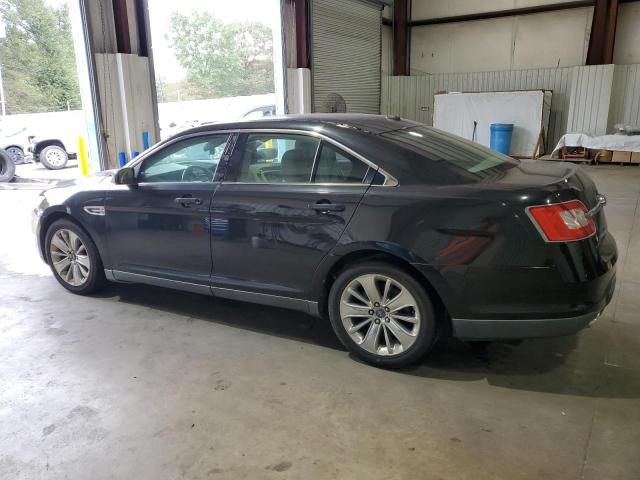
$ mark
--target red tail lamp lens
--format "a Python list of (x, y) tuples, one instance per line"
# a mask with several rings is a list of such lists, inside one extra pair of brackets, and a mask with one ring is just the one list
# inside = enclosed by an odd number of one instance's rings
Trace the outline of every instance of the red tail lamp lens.
[(529, 207), (528, 211), (530, 216), (541, 232), (545, 240), (554, 242), (571, 241), (575, 241), (587, 238), (593, 235), (596, 231), (596, 227), (594, 221), (586, 215), (588, 210), (582, 202), (577, 200), (573, 200), (564, 203)]

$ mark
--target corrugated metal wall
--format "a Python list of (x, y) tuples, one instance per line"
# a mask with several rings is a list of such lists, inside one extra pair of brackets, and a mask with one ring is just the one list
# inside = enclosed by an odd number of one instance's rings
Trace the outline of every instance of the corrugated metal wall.
[(468, 92), (534, 89), (552, 90), (553, 94), (549, 130), (546, 143), (547, 151), (551, 150), (570, 125), (574, 131), (589, 131), (595, 134), (605, 133), (607, 126), (609, 100), (612, 91), (613, 65), (593, 66), (486, 72), (479, 72), (452, 74), (440, 74), (405, 77), (383, 77), (381, 110), (383, 114), (399, 115), (431, 125), (433, 116), (433, 94), (442, 91), (464, 91)]
[(592, 135), (603, 135), (607, 133), (609, 110), (611, 99), (614, 65), (599, 65), (595, 66), (572, 67), (571, 98), (567, 117), (566, 132), (583, 132)]
[(611, 107), (609, 113), (609, 131), (612, 131), (614, 126), (620, 123), (640, 127), (640, 65), (637, 64), (633, 65), (615, 65), (611, 102)]

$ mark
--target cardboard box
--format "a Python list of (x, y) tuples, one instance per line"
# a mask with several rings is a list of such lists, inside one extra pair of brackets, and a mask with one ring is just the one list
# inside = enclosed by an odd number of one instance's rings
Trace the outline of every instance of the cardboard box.
[(591, 152), (593, 152), (593, 156), (592, 158), (598, 162), (603, 163), (608, 163), (612, 161), (612, 151), (607, 150), (603, 150), (595, 151), (595, 150)]
[(632, 153), (630, 152), (618, 151), (613, 151), (611, 162), (623, 163), (630, 163)]
[(631, 161), (631, 163), (640, 164), (640, 152), (632, 152)]

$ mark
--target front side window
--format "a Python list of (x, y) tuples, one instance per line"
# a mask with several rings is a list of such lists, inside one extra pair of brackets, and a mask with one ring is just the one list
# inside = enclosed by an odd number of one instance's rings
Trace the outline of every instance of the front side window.
[(195, 137), (177, 142), (168, 146), (144, 160), (138, 173), (138, 181), (142, 183), (183, 182), (211, 182), (214, 177), (221, 157), (225, 149), (229, 137), (228, 133)]
[(327, 142), (323, 142), (317, 164), (315, 179), (315, 183), (362, 183), (364, 180), (369, 168), (366, 164), (349, 154), (340, 150)]
[(292, 134), (268, 133), (266, 134), (247, 134), (245, 145), (241, 156), (237, 181), (249, 183), (310, 183), (314, 160), (320, 141), (310, 136)]

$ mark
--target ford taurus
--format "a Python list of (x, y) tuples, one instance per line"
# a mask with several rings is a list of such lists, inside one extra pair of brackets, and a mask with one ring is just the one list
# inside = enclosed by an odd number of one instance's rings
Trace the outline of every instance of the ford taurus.
[(346, 348), (368, 363), (390, 368), (405, 366), (423, 357), (441, 334), (469, 340), (517, 339), (572, 334), (592, 323), (608, 303), (614, 291), (617, 248), (608, 230), (603, 209), (606, 199), (582, 170), (572, 164), (513, 159), (430, 127), (395, 117), (338, 114), (295, 116), (199, 126), (159, 143), (119, 170), (46, 190), (33, 217), (40, 254), (62, 286), (76, 294), (94, 293), (106, 281), (143, 283), (298, 310), (328, 319)]

